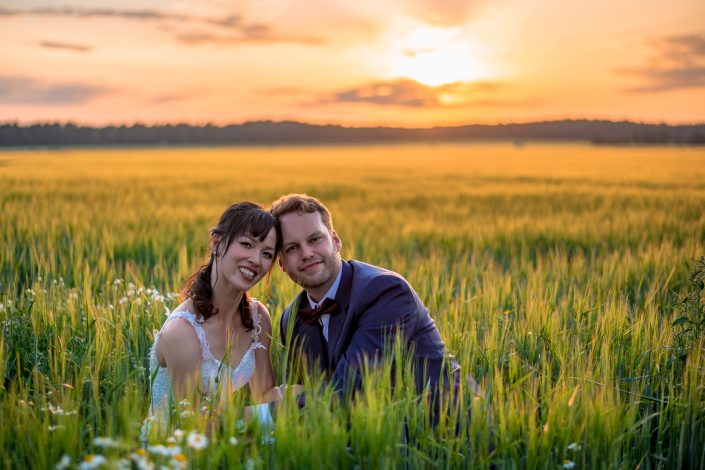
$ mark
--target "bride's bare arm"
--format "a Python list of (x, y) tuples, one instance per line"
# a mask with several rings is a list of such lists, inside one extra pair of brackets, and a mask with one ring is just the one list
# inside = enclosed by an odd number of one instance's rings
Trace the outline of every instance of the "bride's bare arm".
[(276, 401), (281, 399), (281, 391), (275, 384), (275, 382), (270, 351), (272, 332), (272, 325), (271, 318), (268, 311), (264, 305), (259, 302), (257, 302), (261, 319), (261, 332), (258, 340), (266, 347), (255, 349), (255, 370), (252, 378), (249, 383), (254, 403), (263, 403)]
[(201, 355), (199, 339), (193, 327), (186, 319), (177, 318), (168, 323), (161, 333), (157, 345), (157, 357), (161, 366), (167, 367), (170, 374), (172, 387), (175, 399), (179, 401), (186, 399), (197, 407), (200, 395), (199, 391)]

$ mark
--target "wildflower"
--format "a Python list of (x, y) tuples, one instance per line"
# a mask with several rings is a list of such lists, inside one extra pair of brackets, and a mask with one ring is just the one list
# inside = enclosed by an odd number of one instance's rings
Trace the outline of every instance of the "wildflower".
[(563, 463), (563, 468), (566, 469), (571, 469), (575, 467), (575, 463), (572, 461), (566, 459)]
[(206, 436), (199, 434), (195, 432), (191, 432), (187, 438), (187, 445), (191, 448), (198, 450), (202, 450), (208, 446), (208, 439)]
[(567, 446), (567, 449), (571, 451), (579, 451), (581, 448), (581, 446), (575, 442), (573, 442)]
[(164, 315), (168, 317), (171, 313), (168, 307), (164, 306)]
[(111, 438), (109, 437), (96, 437), (93, 441), (94, 446), (106, 448), (117, 448), (119, 447), (119, 443)]
[(181, 453), (174, 455), (170, 463), (172, 467), (172, 468), (179, 469), (185, 469), (187, 465), (187, 459), (185, 455)]
[(182, 442), (184, 438), (185, 432), (182, 430), (177, 428), (177, 429), (174, 430), (173, 435), (173, 436), (178, 442)]
[(152, 299), (155, 303), (158, 302), (164, 302), (164, 297), (160, 295), (155, 295)]
[(135, 452), (130, 455), (130, 459), (134, 466), (140, 470), (153, 470), (155, 464), (148, 460), (148, 454), (146, 450), (141, 448)]
[[(49, 402), (48, 407), (43, 407), (42, 406), (41, 411), (48, 411), (53, 415), (59, 415), (59, 416), (67, 414), (61, 407), (62, 406), (58, 405), (55, 407), (50, 403)], [(47, 395), (48, 395), (52, 392), (48, 392)], [(75, 413), (70, 413), (73, 414)]]
[(107, 461), (103, 455), (97, 454), (89, 454), (85, 456), (83, 461), (78, 466), (79, 470), (90, 470), (95, 469), (106, 463)]
[(18, 402), (18, 404), (22, 407), (26, 406), (26, 405), (25, 401), (20, 399)]
[(71, 459), (68, 455), (64, 454), (59, 461), (55, 466), (55, 470), (63, 470), (68, 469), (71, 465)]
[(165, 457), (171, 457), (177, 454), (181, 453), (181, 447), (173, 445), (165, 446), (160, 444), (155, 446), (149, 446), (148, 451), (153, 454)]
[(125, 458), (120, 458), (115, 464), (115, 468), (119, 470), (132, 470), (132, 466), (131, 461)]
[(239, 442), (239, 441), (236, 436), (231, 436), (229, 439), (229, 441), (230, 445), (235, 446), (237, 446)]
[(128, 298), (125, 296), (124, 296), (119, 299), (119, 304), (122, 305), (126, 304), (128, 302)]

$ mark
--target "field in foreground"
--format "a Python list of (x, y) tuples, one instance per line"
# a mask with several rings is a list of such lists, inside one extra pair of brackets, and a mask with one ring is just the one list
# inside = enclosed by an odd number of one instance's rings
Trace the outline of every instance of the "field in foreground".
[[(576, 145), (487, 145), (425, 146), (35, 150), (0, 152), (0, 377), (0, 466), (7, 468), (51, 468), (64, 457), (72, 466), (98, 464), (102, 456), (118, 467), (129, 462), (198, 468), (339, 467), (483, 467), (492, 461), (500, 468), (705, 468), (705, 335), (695, 327), (702, 321), (701, 286), (689, 279), (690, 268), (705, 251), (705, 152), (702, 148), (605, 148)], [(463, 397), (463, 406), (474, 411), (430, 428), (422, 402), (403, 388), (388, 390), (382, 372), (370, 372), (370, 386), (353, 406), (340, 406), (325, 396), (312, 396), (312, 406), (299, 412), (289, 401), (281, 406), (272, 437), (237, 421), (238, 411), (247, 401), (246, 392), (237, 395), (203, 450), (164, 440), (140, 451), (139, 429), (147, 410), (149, 379), (144, 362), (154, 334), (191, 271), (207, 251), (207, 230), (230, 202), (250, 199), (265, 205), (286, 192), (306, 192), (320, 198), (333, 212), (335, 226), (343, 241), (343, 255), (387, 267), (405, 275), (425, 301), (451, 351), (482, 386), (483, 398)], [(277, 270), (253, 294), (268, 304), (276, 325), (281, 310), (298, 290)], [(275, 332), (273, 355), (277, 375), (285, 355)], [(202, 433), (200, 417), (185, 416), (181, 428)], [(687, 305), (675, 299), (693, 293)]]

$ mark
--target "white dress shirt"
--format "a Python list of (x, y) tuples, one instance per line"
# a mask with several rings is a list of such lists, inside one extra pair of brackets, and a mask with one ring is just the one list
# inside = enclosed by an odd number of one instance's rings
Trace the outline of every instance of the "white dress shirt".
[[(342, 274), (342, 265), (333, 284), (329, 290), (320, 300), (321, 301), (316, 301), (307, 293), (308, 300), (311, 308), (317, 308), (326, 298), (330, 298), (334, 301), (339, 286)], [(326, 341), (328, 341), (328, 334), (329, 326), (330, 314), (324, 314), (319, 317), (319, 322), (322, 326), (323, 334)]]

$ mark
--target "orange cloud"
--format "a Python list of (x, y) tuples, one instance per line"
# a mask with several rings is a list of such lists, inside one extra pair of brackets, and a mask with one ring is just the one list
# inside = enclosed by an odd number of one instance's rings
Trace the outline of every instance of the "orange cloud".
[(81, 8), (75, 7), (53, 8), (13, 9), (0, 7), (0, 17), (25, 16), (78, 18), (83, 19), (116, 19), (147, 22), (155, 22), (161, 25), (166, 23), (189, 27), (193, 24), (198, 24), (217, 29), (206, 31), (201, 29), (194, 31), (176, 31), (176, 37), (179, 41), (191, 44), (218, 43), (218, 44), (259, 43), (270, 43), (281, 42), (316, 45), (325, 42), (320, 38), (309, 36), (300, 36), (280, 34), (267, 25), (247, 22), (240, 15), (230, 15), (222, 17), (206, 17), (146, 9), (142, 10), (95, 8)]

